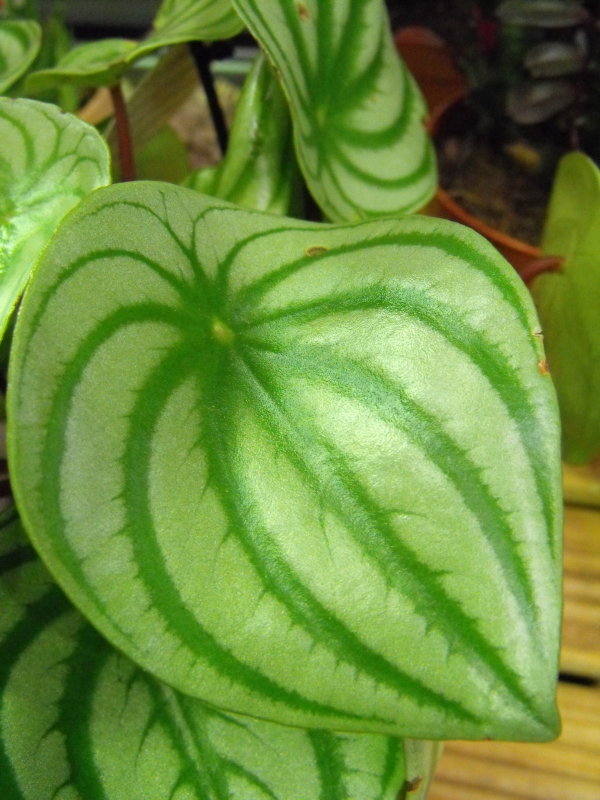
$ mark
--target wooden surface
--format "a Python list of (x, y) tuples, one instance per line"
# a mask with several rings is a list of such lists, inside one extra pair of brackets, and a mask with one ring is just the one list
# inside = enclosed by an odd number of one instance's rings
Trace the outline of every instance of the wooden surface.
[(445, 747), (428, 800), (600, 800), (600, 511), (572, 506), (566, 510), (565, 539), (565, 597), (561, 667), (562, 671), (587, 680), (591, 686), (560, 682), (558, 699), (563, 725), (563, 732), (557, 741), (549, 744), (522, 744), (495, 742), (450, 742)]

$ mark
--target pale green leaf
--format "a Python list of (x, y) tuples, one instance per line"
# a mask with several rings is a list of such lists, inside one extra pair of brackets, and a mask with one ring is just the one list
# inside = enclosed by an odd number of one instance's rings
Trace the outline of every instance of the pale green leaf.
[(95, 129), (54, 106), (32, 100), (0, 98), (0, 334), (4, 330), (39, 255), (53, 234), (62, 218), (86, 195), (95, 189), (109, 184), (109, 157), (106, 145)]
[(434, 194), (437, 179), (434, 150), (422, 124), (426, 112), (424, 102), (414, 81), (400, 59), (394, 46), (384, 5), (380, 0), (339, 0), (332, 2), (281, 0), (234, 0), (234, 6), (278, 69), (291, 107), (297, 156), (308, 187), (327, 217), (333, 220), (349, 220), (415, 211), (423, 207)]
[(250, 212), (177, 186), (140, 183), (101, 189), (75, 210), (47, 248), (23, 302), (11, 352), (8, 407), (10, 475), (26, 528), (60, 583), (90, 619), (135, 661), (175, 687), (224, 708), (298, 726), (385, 733), (412, 738), (552, 738), (558, 726), (554, 695), (559, 649), (562, 515), (557, 407), (551, 380), (537, 368), (543, 356), (534, 308), (522, 281), (491, 245), (464, 227), (421, 216), (330, 226)]
[(127, 69), (137, 49), (137, 42), (125, 39), (106, 39), (95, 42), (85, 43), (74, 48), (61, 58), (54, 67), (37, 71), (29, 75), (26, 82), (27, 91), (38, 92), (59, 87), (66, 84), (92, 87), (111, 86), (117, 83)]
[(174, 691), (142, 671), (115, 650), (81, 617), (54, 583), (21, 533), (17, 518), (0, 517), (0, 759), (0, 797), (4, 800), (97, 800), (301, 800), (395, 800), (406, 779), (430, 778), (431, 766), (426, 763), (433, 746), (424, 742), (404, 742), (383, 736), (298, 730), (222, 712)]
[(218, 168), (207, 167), (199, 170), (186, 181), (186, 186), (250, 209), (285, 215), (297, 206), (300, 187), (299, 175), (293, 149), (291, 125), (287, 103), (265, 54), (259, 54), (247, 78), (237, 106), (235, 119), (231, 130), (228, 151)]
[(34, 21), (5, 21), (0, 23), (0, 94), (5, 93), (26, 71), (36, 58), (41, 46), (41, 27)]
[(55, 67), (38, 71), (27, 78), (27, 88), (31, 91), (40, 91), (66, 84), (86, 86), (111, 86), (118, 82), (127, 69), (138, 59), (163, 47), (196, 40), (211, 41), (230, 37), (242, 30), (243, 24), (231, 6), (231, 0), (165, 0), (160, 8), (153, 32), (140, 43), (124, 39), (107, 39), (78, 46), (62, 58)]
[(244, 28), (244, 24), (234, 9), (230, 0), (163, 0), (154, 24), (154, 30), (146, 40), (140, 44), (139, 49), (142, 54), (166, 45), (172, 45), (192, 41), (216, 41), (233, 37)]
[(582, 153), (571, 153), (561, 160), (555, 180), (542, 242), (544, 255), (566, 257), (561, 271), (542, 274), (533, 282), (532, 291), (542, 325), (551, 374), (556, 387), (561, 412), (563, 457), (571, 463), (585, 463), (600, 454), (600, 328), (598, 322), (600, 303), (600, 171), (591, 159)]

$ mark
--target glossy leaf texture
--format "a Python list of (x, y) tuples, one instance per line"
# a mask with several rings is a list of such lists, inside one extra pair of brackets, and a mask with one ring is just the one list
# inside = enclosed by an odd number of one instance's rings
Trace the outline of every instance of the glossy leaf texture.
[(202, 168), (185, 180), (186, 186), (250, 209), (285, 215), (297, 209), (301, 190), (300, 177), (293, 149), (291, 123), (287, 103), (267, 58), (261, 52), (246, 79), (236, 110), (236, 115), (230, 134), (228, 151), (219, 166)]
[(297, 157), (308, 187), (329, 220), (339, 221), (416, 211), (424, 206), (433, 195), (437, 180), (434, 150), (422, 124), (427, 109), (417, 86), (394, 48), (384, 4), (377, 0), (306, 1), (278, 0), (234, 0), (235, 8), (271, 59), (279, 72), (291, 108)]
[(195, 40), (211, 41), (231, 37), (243, 29), (243, 24), (233, 9), (230, 0), (164, 0), (158, 13), (153, 31), (146, 39), (138, 43), (127, 39), (106, 39), (77, 46), (63, 57), (55, 67), (38, 71), (27, 78), (27, 88), (32, 91), (41, 91), (67, 84), (96, 87), (113, 85), (118, 82), (127, 69), (138, 59), (163, 47)]
[(0, 94), (5, 93), (26, 71), (36, 58), (41, 46), (41, 27), (34, 21), (2, 21), (0, 25)]
[(220, 707), (300, 727), (384, 733), (417, 739), (487, 737), (547, 739), (556, 734), (555, 690), (560, 612), (562, 514), (557, 410), (552, 382), (537, 367), (543, 356), (533, 304), (520, 279), (488, 243), (464, 227), (423, 217), (330, 226), (250, 212), (179, 187), (141, 183), (98, 191), (73, 213), (47, 249), (22, 304), (11, 354), (8, 403), (10, 472), (25, 526), (62, 587), (114, 644), (167, 683)]
[(0, 332), (4, 331), (8, 320), (22, 292), (37, 259), (64, 216), (91, 191), (110, 182), (109, 156), (107, 146), (95, 129), (54, 106), (32, 100), (0, 98), (0, 252)]
[(542, 242), (542, 249), (545, 255), (566, 257), (561, 271), (539, 275), (531, 288), (542, 324), (550, 369), (556, 388), (561, 412), (563, 458), (571, 463), (585, 463), (600, 454), (600, 332), (598, 324), (598, 310), (600, 306), (600, 172), (592, 160), (582, 153), (571, 153), (561, 160), (555, 180)]
[(75, 609), (54, 582), (23, 535), (13, 511), (0, 515), (0, 795), (3, 800), (41, 800), (52, 797), (89, 800), (162, 800), (169, 797), (184, 800), (342, 800), (397, 800), (410, 780), (431, 778), (431, 761), (436, 762), (434, 744), (366, 734), (337, 734), (326, 731), (304, 731), (219, 711), (172, 690), (141, 670), (107, 643)]

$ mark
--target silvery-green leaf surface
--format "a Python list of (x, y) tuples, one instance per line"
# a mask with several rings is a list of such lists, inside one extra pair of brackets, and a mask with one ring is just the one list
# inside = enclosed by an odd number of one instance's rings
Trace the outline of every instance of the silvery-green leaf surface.
[(531, 48), (526, 54), (524, 64), (533, 77), (540, 78), (563, 76), (580, 72), (583, 68), (585, 57), (584, 51), (575, 45), (564, 42), (544, 42)]
[(566, 80), (532, 80), (518, 85), (510, 90), (507, 95), (506, 108), (507, 113), (516, 123), (524, 125), (538, 124), (547, 120), (570, 106), (575, 100), (577, 96), (577, 89), (574, 84)]
[(418, 777), (430, 779), (432, 744), (366, 734), (337, 734), (327, 731), (304, 731), (219, 711), (173, 690), (146, 674), (112, 647), (77, 612), (51, 578), (22, 533), (18, 519), (11, 510), (0, 515), (0, 797), (4, 800), (45, 800), (52, 797), (74, 800), (269, 800), (391, 800), (404, 796), (403, 787)]
[(569, 27), (585, 23), (589, 19), (589, 15), (582, 3), (571, 0), (506, 0), (497, 7), (496, 15), (506, 24), (520, 25), (547, 28), (560, 28)]
[(78, 46), (62, 58), (54, 68), (37, 71), (28, 77), (27, 88), (32, 91), (39, 91), (67, 84), (86, 86), (110, 86), (118, 82), (127, 69), (138, 59), (163, 47), (195, 40), (212, 41), (231, 37), (243, 29), (243, 24), (233, 9), (230, 0), (164, 0), (155, 21), (154, 30), (146, 39), (139, 43), (125, 39), (107, 39)]
[(550, 369), (557, 391), (561, 414), (563, 453), (565, 460), (574, 463), (585, 463), (600, 454), (600, 331), (598, 323), (598, 310), (600, 306), (600, 172), (592, 160), (582, 153), (572, 153), (561, 159), (555, 180), (542, 242), (544, 255), (565, 257), (565, 263), (560, 271), (540, 275), (531, 287), (542, 325)]
[(394, 47), (384, 4), (378, 0), (307, 0), (301, 3), (292, 0), (234, 0), (234, 6), (267, 53), (279, 72), (291, 108), (297, 157), (308, 187), (328, 219), (341, 221), (416, 211), (424, 206), (433, 195), (437, 180), (434, 150), (422, 124), (427, 109), (417, 87)]
[(6, 92), (26, 71), (36, 58), (41, 45), (41, 27), (34, 21), (1, 21), (0, 26), (0, 93)]
[(562, 513), (557, 405), (551, 381), (538, 367), (544, 356), (532, 301), (518, 276), (489, 243), (462, 226), (419, 216), (330, 226), (251, 212), (177, 186), (139, 183), (100, 190), (73, 212), (46, 250), (23, 301), (11, 352), (8, 405), (10, 477), (26, 528), (58, 581), (90, 620), (117, 646), (163, 681), (220, 707), (300, 727), (375, 732), (413, 738), (553, 738), (558, 726), (555, 698), (560, 617)]
[(106, 145), (95, 129), (54, 106), (30, 100), (0, 98), (0, 334), (4, 329), (40, 253), (54, 233), (60, 221), (83, 197), (99, 187), (109, 184), (109, 157)]
[(218, 168), (207, 167), (199, 170), (187, 179), (186, 186), (250, 209), (285, 215), (290, 213), (298, 203), (300, 179), (293, 148), (291, 124), (287, 103), (271, 66), (262, 52), (256, 59), (246, 80), (236, 108), (236, 115), (230, 134), (228, 151)]

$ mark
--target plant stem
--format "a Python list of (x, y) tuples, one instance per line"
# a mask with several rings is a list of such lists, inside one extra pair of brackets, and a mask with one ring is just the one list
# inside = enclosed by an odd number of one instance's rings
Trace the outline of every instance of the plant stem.
[(189, 43), (190, 51), (194, 61), (206, 95), (211, 116), (221, 151), (224, 156), (226, 152), (228, 144), (228, 133), (224, 115), (218, 100), (213, 77), (210, 67), (210, 60), (207, 48), (200, 41), (193, 41)]
[(136, 180), (135, 165), (131, 133), (127, 111), (122, 92), (120, 82), (110, 87), (111, 95), (115, 111), (115, 117), (118, 137), (121, 178), (122, 182), (132, 181)]

